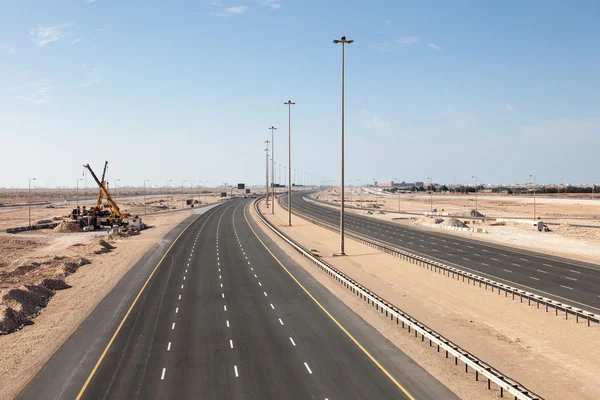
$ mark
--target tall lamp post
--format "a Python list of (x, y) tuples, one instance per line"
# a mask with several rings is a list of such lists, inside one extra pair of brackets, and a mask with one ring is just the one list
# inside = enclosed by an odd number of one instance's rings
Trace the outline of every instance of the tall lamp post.
[(359, 179), (357, 179), (357, 181), (359, 184), (360, 200), (360, 206), (362, 209), (363, 205), (362, 190), (362, 181)]
[(432, 179), (431, 177), (427, 177), (428, 181), (429, 179), (429, 183), (430, 201), (430, 212), (433, 212), (432, 201), (432, 191), (433, 193)]
[(120, 182), (120, 179), (117, 179), (113, 182), (115, 182), (115, 197), (116, 199), (117, 195), (118, 182)]
[(534, 174), (529, 174), (530, 178), (533, 178), (533, 182), (534, 198), (534, 207), (533, 216), (534, 222), (536, 219), (536, 175)]
[[(396, 192), (398, 196), (398, 212), (402, 211), (401, 210), (401, 200), (399, 186)], [(397, 183), (399, 180), (399, 178), (396, 177), (395, 180)]]
[(169, 188), (169, 183), (173, 181), (169, 179), (168, 181), (167, 179), (167, 199), (170, 203), (171, 199)]
[(182, 210), (184, 207), (184, 185), (187, 180), (182, 180), (181, 191), (181, 204)]
[[(271, 166), (271, 180), (273, 183), (274, 179), (274, 164), (273, 166), (274, 160), (274, 132), (277, 128), (273, 126), (268, 129), (270, 129), (272, 133), (272, 137), (271, 142), (272, 143), (271, 148), (272, 165)], [(274, 214), (275, 206), (275, 187), (273, 184), (272, 191), (272, 214)], [(268, 194), (267, 192), (267, 196), (268, 198)]]
[(478, 211), (477, 205), (478, 207), (477, 199), (478, 187), (477, 180), (477, 176), (473, 176), (471, 177), (475, 179), (475, 202), (476, 200), (475, 209), (475, 214), (477, 217), (477, 209)]
[(190, 183), (190, 189), (191, 193), (190, 193), (192, 196), (192, 206), (193, 204), (193, 198), (194, 200), (193, 191), (193, 184), (195, 181), (196, 180), (191, 180)]
[(338, 40), (334, 40), (333, 44), (342, 44), (342, 74), (341, 107), (342, 112), (341, 113), (341, 197), (340, 220), (340, 254), (345, 256), (344, 245), (344, 181), (345, 177), (344, 172), (344, 94), (345, 66), (345, 44), (350, 44), (354, 42), (353, 40), (347, 40), (345, 36), (343, 36)]
[[(266, 203), (267, 209), (269, 206), (269, 165), (268, 167), (269, 161), (269, 147), (268, 149), (269, 141), (267, 140), (263, 142), (266, 144), (265, 152), (266, 154), (266, 188), (265, 186), (266, 192)], [(274, 195), (272, 200), (273, 202), (274, 200)]]
[[(292, 105), (296, 104), (290, 100), (287, 101), (289, 102), (285, 102), (284, 105), (288, 105), (288, 165), (290, 168), (288, 171), (288, 177), (291, 183), (291, 106)], [(288, 221), (290, 227), (291, 225), (291, 184), (290, 184), (288, 188)]]
[(151, 180), (146, 180), (148, 179), (144, 180), (144, 214), (148, 213), (147, 212), (147, 197), (146, 186), (146, 182), (148, 182)]
[(83, 180), (83, 178), (80, 178), (76, 179), (76, 214), (78, 218), (79, 214), (79, 207), (78, 202), (79, 198), (78, 193), (78, 183)]
[(35, 178), (29, 178), (28, 198), (28, 222), (30, 227), (31, 225), (31, 202), (30, 198), (31, 188), (31, 183), (32, 179), (34, 181), (37, 179)]
[(595, 182), (599, 179), (596, 177), (595, 176), (592, 184), (592, 200), (594, 199), (595, 195), (595, 185), (596, 187)]

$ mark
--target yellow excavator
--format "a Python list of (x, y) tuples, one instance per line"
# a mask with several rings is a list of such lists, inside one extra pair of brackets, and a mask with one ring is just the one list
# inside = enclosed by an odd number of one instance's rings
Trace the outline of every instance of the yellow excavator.
[[(106, 199), (110, 207), (110, 214), (107, 218), (106, 221), (110, 226), (115, 225), (128, 225), (128, 219), (126, 215), (122, 213), (117, 205), (113, 200), (107, 190), (105, 186), (105, 182), (99, 180), (89, 164), (84, 164), (83, 167), (88, 169), (99, 187), (100, 193), (97, 203), (96, 207), (91, 209), (99, 218), (102, 214), (102, 195)], [(105, 168), (104, 173), (106, 170), (107, 162), (105, 162)]]

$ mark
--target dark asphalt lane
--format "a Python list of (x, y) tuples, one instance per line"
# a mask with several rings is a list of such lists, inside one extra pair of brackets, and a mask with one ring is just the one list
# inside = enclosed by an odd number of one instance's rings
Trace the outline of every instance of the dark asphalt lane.
[[(462, 238), (449, 234), (439, 233), (413, 227), (408, 227), (347, 212), (345, 221), (347, 230), (438, 261), (535, 293), (577, 306), (597, 314), (600, 310), (600, 266), (546, 256), (542, 254), (490, 244), (475, 240)], [(292, 193), (292, 208), (311, 217), (335, 226), (339, 226), (339, 211), (304, 198), (305, 193)], [(282, 206), (287, 207), (287, 197), (281, 198)]]
[[(174, 245), (147, 285), (90, 379), (81, 398), (98, 399), (208, 398), (215, 399), (386, 399), (392, 398), (453, 399), (457, 397), (355, 314), (295, 263), (245, 216), (251, 201), (237, 200), (228, 202), (195, 220)], [(22, 398), (71, 398), (38, 388)], [(300, 283), (331, 313), (331, 317), (303, 290)], [(298, 280), (294, 280), (278, 262), (270, 250)], [(352, 337), (345, 333), (331, 318), (336, 318)], [(381, 370), (370, 357), (378, 360)], [(261, 239), (250, 229), (251, 224)]]

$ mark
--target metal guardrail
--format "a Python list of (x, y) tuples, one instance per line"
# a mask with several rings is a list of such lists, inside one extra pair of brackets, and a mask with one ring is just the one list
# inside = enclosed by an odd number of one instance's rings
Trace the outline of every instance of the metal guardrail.
[(259, 199), (254, 202), (254, 208), (261, 221), (278, 236), (318, 267), (359, 297), (378, 310), (391, 320), (396, 320), (396, 324), (406, 328), (410, 334), (414, 332), (415, 337), (421, 336), (421, 341), (429, 340), (430, 348), (435, 344), (439, 353), (441, 349), (445, 351), (445, 357), (454, 356), (456, 366), (459, 360), (465, 365), (465, 372), (469, 372), (469, 368), (475, 371), (475, 378), (478, 382), (480, 374), (487, 379), (487, 385), (490, 390), (492, 382), (500, 388), (500, 396), (503, 397), (505, 391), (513, 395), (515, 399), (526, 400), (541, 400), (542, 398), (532, 392), (516, 381), (508, 377), (428, 327), (354, 280), (325, 261), (321, 260), (310, 251), (278, 229), (264, 218), (257, 205), (263, 199)]
[[(588, 328), (592, 322), (600, 324), (600, 315), (542, 296), (523, 290), (453, 267), (411, 253), (407, 251), (395, 248), (369, 238), (346, 231), (345, 235), (350, 238), (364, 244), (394, 256), (447, 276), (457, 280), (467, 281), (467, 283), (483, 287), (487, 290), (497, 291), (499, 296), (503, 291), (506, 297), (511, 294), (513, 301), (517, 296), (522, 304), (525, 298), (530, 306), (532, 301), (536, 304), (538, 309), (543, 306), (548, 313), (550, 308), (554, 309), (557, 316), (560, 311), (565, 313), (565, 319), (568, 319), (570, 315), (575, 317), (578, 324), (580, 317), (587, 321)], [(292, 212), (297, 214), (315, 224), (330, 230), (339, 232), (338, 228), (328, 224), (317, 220), (297, 210), (292, 210)], [(281, 206), (285, 208), (286, 204), (280, 203)]]

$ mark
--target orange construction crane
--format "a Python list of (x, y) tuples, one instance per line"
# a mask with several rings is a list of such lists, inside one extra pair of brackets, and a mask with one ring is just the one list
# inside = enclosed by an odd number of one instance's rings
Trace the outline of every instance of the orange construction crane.
[(109, 222), (112, 224), (127, 224), (127, 216), (122, 213), (117, 205), (113, 200), (107, 190), (104, 184), (97, 177), (89, 165), (90, 164), (84, 164), (83, 167), (88, 169), (96, 182), (97, 183), (102, 194), (106, 199), (110, 206), (111, 210), (111, 215), (109, 218)]

